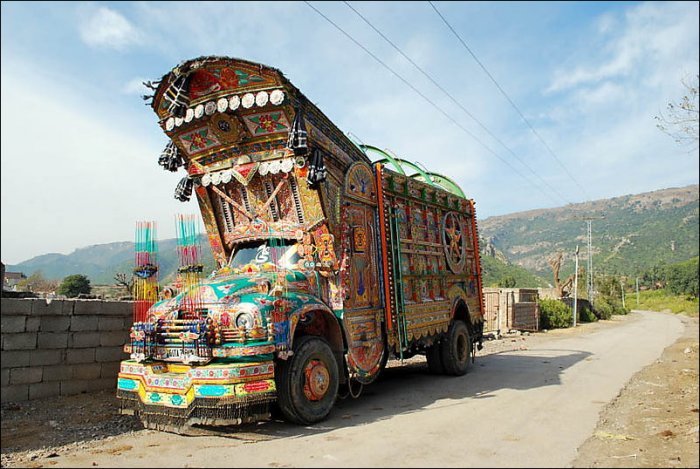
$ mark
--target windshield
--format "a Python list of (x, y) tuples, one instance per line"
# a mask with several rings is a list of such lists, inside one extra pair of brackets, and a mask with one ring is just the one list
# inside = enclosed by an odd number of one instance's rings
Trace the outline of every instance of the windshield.
[(297, 252), (297, 240), (273, 239), (240, 244), (234, 251), (228, 266), (235, 268), (239, 268), (251, 264), (260, 267), (268, 263), (283, 269), (295, 269), (300, 258)]

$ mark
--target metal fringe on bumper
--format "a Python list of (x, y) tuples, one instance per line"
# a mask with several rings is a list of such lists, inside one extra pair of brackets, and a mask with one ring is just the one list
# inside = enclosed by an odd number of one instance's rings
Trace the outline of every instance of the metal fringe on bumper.
[(197, 398), (186, 408), (176, 408), (144, 404), (135, 393), (121, 390), (117, 390), (117, 396), (120, 401), (120, 413), (138, 416), (146, 428), (167, 431), (182, 434), (188, 433), (188, 427), (192, 425), (235, 425), (262, 420), (269, 418), (271, 405), (276, 399), (275, 392), (261, 393), (240, 398)]

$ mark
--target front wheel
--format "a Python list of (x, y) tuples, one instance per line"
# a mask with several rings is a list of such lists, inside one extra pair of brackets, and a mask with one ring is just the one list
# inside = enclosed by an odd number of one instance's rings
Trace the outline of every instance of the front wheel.
[(471, 353), (472, 349), (471, 340), (466, 324), (460, 320), (454, 320), (449, 327), (446, 337), (440, 342), (440, 353), (445, 374), (460, 376), (466, 374), (471, 364)]
[(305, 336), (298, 339), (294, 346), (294, 353), (285, 361), (279, 361), (275, 369), (279, 408), (287, 420), (304, 425), (316, 423), (326, 418), (334, 405), (339, 385), (339, 370), (330, 346), (323, 338), (312, 336)]

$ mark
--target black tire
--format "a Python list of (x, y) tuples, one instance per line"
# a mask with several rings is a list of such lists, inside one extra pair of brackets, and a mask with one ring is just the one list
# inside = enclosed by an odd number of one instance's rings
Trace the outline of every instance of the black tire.
[(325, 419), (330, 412), (335, 402), (339, 385), (339, 370), (330, 346), (323, 338), (312, 336), (305, 336), (298, 339), (294, 346), (294, 353), (286, 360), (281, 360), (276, 364), (275, 373), (279, 408), (286, 419), (294, 423), (305, 425), (316, 423)]
[(445, 373), (449, 375), (461, 376), (468, 372), (471, 364), (471, 351), (472, 353), (471, 339), (466, 324), (460, 320), (454, 320), (451, 324), (446, 335), (440, 343), (440, 354)]
[(426, 349), (426, 357), (429, 371), (433, 374), (444, 374), (445, 372), (444, 367), (442, 363), (441, 350), (440, 342), (436, 342), (431, 346)]

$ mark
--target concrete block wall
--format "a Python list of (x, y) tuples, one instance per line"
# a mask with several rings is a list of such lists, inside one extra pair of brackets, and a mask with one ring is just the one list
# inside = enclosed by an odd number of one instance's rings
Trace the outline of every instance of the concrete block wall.
[(2, 298), (0, 311), (1, 329), (1, 402), (19, 401), (80, 393), (103, 389), (116, 389), (116, 380), (120, 361), (129, 357), (122, 351), (127, 340), (132, 321), (133, 302), (123, 302), (96, 300), (59, 300)]

